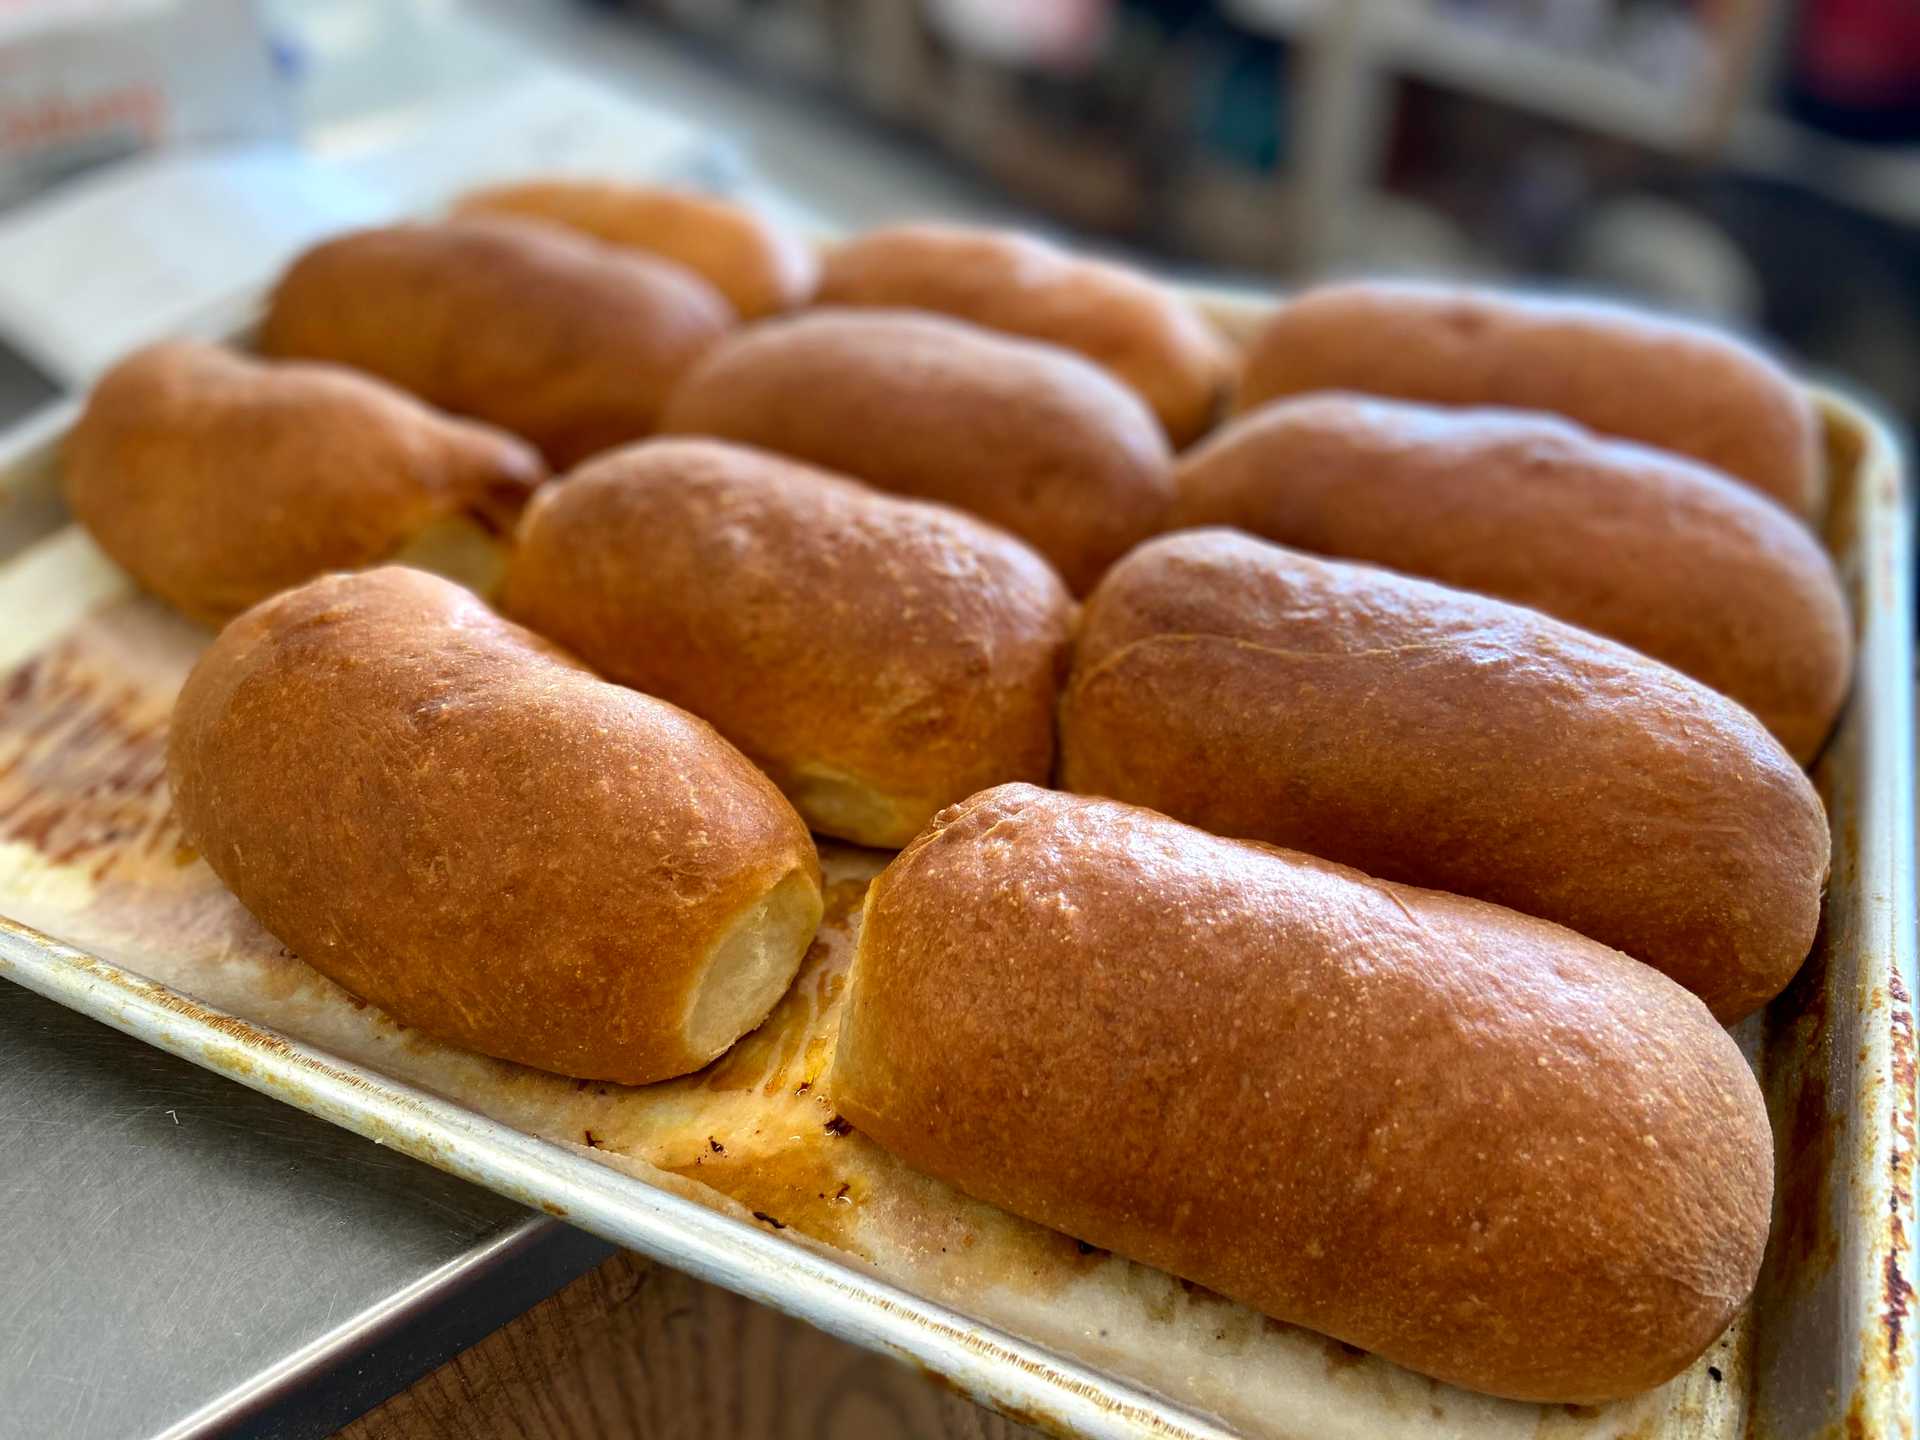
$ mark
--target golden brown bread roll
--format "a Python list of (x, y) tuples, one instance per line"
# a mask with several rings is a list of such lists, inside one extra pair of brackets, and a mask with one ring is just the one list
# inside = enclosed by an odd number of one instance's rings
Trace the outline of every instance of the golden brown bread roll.
[(869, 888), (829, 1089), (839, 1113), (906, 1162), (1000, 1206), (1450, 1382), (1517, 1399), (1592, 1403), (1643, 1390), (1675, 1375), (1719, 1335), (1755, 1284), (1771, 1213), (1772, 1147), (1764, 1101), (1737, 1047), (1697, 1000), (1650, 968), (1562, 928), (1463, 897), (1386, 883), (1303, 854), (1211, 836), (1144, 809), (1008, 784), (945, 811)]
[(894, 307), (942, 312), (999, 331), (1055, 344), (1082, 354), (1114, 373), (1149, 404), (1176, 447), (1188, 443), (1209, 426), (1231, 377), (1232, 353), (1203, 316), (1173, 289), (1123, 265), (1074, 256), (1039, 238), (1011, 231), (922, 223), (888, 227), (861, 234), (831, 250), (822, 269), (818, 298), (825, 305)]
[(194, 618), (217, 624), (269, 595), (333, 569), (357, 568), (386, 558), (453, 517), (472, 515), (504, 531), (546, 471), (527, 445), (487, 426), (451, 419), (376, 381), (330, 365), (263, 363), (210, 344), (183, 340), (148, 346), (114, 365), (95, 385), (63, 448), (63, 485), (72, 512), (108, 554), (148, 589)]
[(750, 207), (704, 195), (640, 184), (557, 179), (489, 187), (463, 196), (455, 208), (460, 215), (501, 214), (551, 222), (583, 233), (605, 243), (660, 255), (703, 276), (747, 320), (804, 305), (812, 293), (820, 267), (809, 243)]
[(446, 580), (391, 567), (314, 581), (249, 610), (227, 627), (190, 674), (173, 711), (167, 767), (173, 802), (186, 836), (243, 904), (302, 960), (405, 1023), (474, 1050), (573, 1076), (639, 1084), (699, 1068), (763, 1018), (791, 980), (822, 913), (818, 861), (804, 826), (775, 788), (705, 723), (666, 703), (601, 680)]
[(1147, 805), (1219, 833), (1280, 843), (1391, 879), (1474, 896), (1562, 924), (1657, 967), (1700, 996), (1724, 1022), (1741, 1018), (1779, 992), (1807, 954), (1817, 924), (1830, 847), (1823, 808), (1805, 774), (1747, 710), (1659, 663), (1531, 610), (1368, 567), (1324, 562), (1228, 531), (1196, 529), (1144, 544), (1109, 574), (1086, 606), (1060, 722), (1063, 787)]
[(994, 528), (946, 507), (890, 497), (795, 462), (720, 442), (659, 440), (603, 457), (555, 485), (526, 513), (509, 573), (506, 608), (517, 620), (565, 645), (611, 678), (684, 707), (710, 721), (772, 777), (814, 829), (864, 844), (897, 848), (944, 806), (1004, 779), (1046, 780), (1052, 764), (1054, 709), (1074, 607), (1061, 581), (1035, 552)]
[(1826, 493), (1817, 421), (1808, 398), (1776, 362), (1730, 336), (1686, 323), (1608, 305), (1425, 285), (1375, 282), (1334, 284), (1309, 290), (1280, 307), (1249, 346), (1235, 405), (1242, 412), (1279, 397), (1317, 390), (1348, 390), (1442, 404), (1499, 406), (1557, 412), (1596, 431), (1678, 452), (1725, 471), (1803, 515), (1818, 514)]
[(1114, 559), (1160, 526), (1173, 493), (1166, 439), (1141, 401), (1105, 371), (1057, 347), (1002, 336), (959, 321), (911, 312), (822, 310), (748, 327), (721, 344), (688, 375), (669, 402), (663, 430), (709, 435), (794, 456), (888, 491), (947, 503), (981, 516), (1025, 540), (1050, 560), (1077, 594), (1085, 591)]
[(1849, 615), (1831, 562), (1804, 525), (1744, 485), (1676, 455), (1627, 442), (1608, 442), (1555, 417), (1528, 412), (1439, 408), (1351, 395), (1322, 394), (1262, 406), (1224, 429), (1177, 465), (1179, 496), (1169, 528), (1226, 525), (1293, 547), (1379, 565), (1527, 605), (1624, 643), (1745, 704), (1803, 764), (1818, 752), (1846, 695), (1853, 656)]
[(362, 231), (322, 243), (304, 253), (284, 275), (271, 296), (260, 339), (266, 354), (333, 361), (371, 372), (443, 408), (494, 423), (531, 440), (557, 468), (654, 431), (669, 389), (732, 323), (732, 309), (702, 278), (672, 262), (606, 246), (551, 225), (496, 217)]

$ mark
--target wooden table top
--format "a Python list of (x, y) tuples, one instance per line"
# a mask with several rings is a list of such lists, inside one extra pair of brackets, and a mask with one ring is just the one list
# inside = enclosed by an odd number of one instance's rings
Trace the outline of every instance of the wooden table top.
[(891, 1359), (856, 1348), (801, 1322), (632, 1254), (621, 1253), (339, 1432), (334, 1440), (1039, 1440), (1039, 1432), (995, 1416)]

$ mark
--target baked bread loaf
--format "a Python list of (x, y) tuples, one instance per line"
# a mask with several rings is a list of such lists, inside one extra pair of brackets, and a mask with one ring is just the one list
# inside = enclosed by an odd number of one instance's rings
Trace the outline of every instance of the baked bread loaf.
[(530, 446), (490, 427), (451, 419), (376, 381), (330, 365), (260, 362), (211, 344), (182, 340), (145, 347), (115, 365), (97, 381), (63, 449), (63, 483), (70, 508), (105, 552), (153, 593), (197, 620), (218, 624), (267, 596), (331, 570), (362, 567), (385, 559), (450, 521), (472, 517), (492, 530), (507, 531), (546, 469)]
[(1247, 414), (1186, 455), (1176, 469), (1179, 496), (1170, 528), (1225, 525), (1304, 550), (1371, 563), (1523, 604), (1624, 643), (1741, 702), (1804, 764), (1818, 752), (1846, 695), (1853, 658), (1848, 610), (1831, 562), (1803, 523), (1718, 471), (1639, 444), (1603, 440), (1562, 419), (1532, 412), (1441, 408), (1351, 395), (1321, 394), (1271, 403)]
[(1729, 473), (1804, 516), (1820, 513), (1826, 496), (1818, 423), (1808, 398), (1779, 364), (1722, 332), (1608, 305), (1419, 284), (1370, 282), (1334, 284), (1312, 289), (1280, 307), (1248, 347), (1235, 405), (1242, 412), (1279, 397), (1320, 390), (1348, 390), (1441, 404), (1498, 406), (1557, 412), (1598, 432), (1674, 451)]
[(818, 299), (825, 305), (890, 307), (941, 312), (991, 329), (1055, 344), (1082, 354), (1116, 375), (1146, 401), (1176, 447), (1190, 442), (1209, 426), (1230, 382), (1234, 357), (1222, 338), (1190, 303), (1167, 286), (1123, 265), (1075, 256), (1041, 239), (1013, 231), (922, 223), (881, 228), (857, 236), (830, 251), (822, 268)]
[(669, 704), (603, 681), (452, 584), (412, 570), (390, 568), (316, 580), (249, 610), (226, 628), (190, 674), (173, 711), (167, 768), (173, 803), (186, 837), (261, 924), (309, 964), (402, 1022), (473, 1050), (576, 1077), (642, 1084), (702, 1066), (765, 1016), (793, 977), (822, 913), (818, 860), (804, 826), (775, 788), (706, 724)]
[(757, 210), (709, 196), (642, 184), (554, 179), (490, 187), (465, 195), (455, 206), (459, 215), (507, 215), (559, 224), (611, 245), (642, 251), (673, 261), (701, 275), (747, 320), (802, 306), (812, 295), (820, 265), (813, 247)]
[(905, 1162), (985, 1200), (1451, 1383), (1521, 1400), (1594, 1403), (1640, 1391), (1675, 1376), (1720, 1334), (1754, 1285), (1770, 1223), (1772, 1144), (1763, 1098), (1737, 1047), (1695, 998), (1650, 968), (1562, 928), (1463, 897), (1386, 883), (1305, 855), (1209, 835), (1144, 809), (1008, 784), (944, 812), (869, 888), (829, 1085), (838, 1112)]
[(556, 484), (527, 512), (509, 570), (506, 607), (517, 620), (563, 644), (610, 678), (680, 705), (708, 720), (773, 778), (815, 830), (867, 845), (899, 847), (944, 806), (1009, 778), (1046, 782), (1052, 763), (1054, 715), (1074, 606), (1047, 562), (1004, 532), (944, 506), (898, 499), (765, 452), (704, 440), (655, 440), (600, 458)]
[(270, 298), (260, 343), (269, 355), (334, 361), (378, 375), (440, 407), (499, 425), (533, 442), (557, 469), (654, 431), (669, 388), (734, 321), (730, 306), (704, 279), (673, 262), (607, 246), (547, 224), (496, 216), (362, 231), (324, 242), (304, 253), (283, 276)]
[(1382, 877), (1470, 895), (1560, 923), (1655, 966), (1703, 998), (1728, 1023), (1761, 1006), (1785, 985), (1811, 948), (1830, 854), (1824, 811), (1805, 774), (1748, 711), (1664, 665), (1531, 610), (1364, 566), (1325, 562), (1225, 530), (1192, 530), (1144, 544), (1111, 572), (1087, 603), (1060, 722), (1063, 787), (1149, 806), (1218, 833), (1281, 843)]
[(1118, 556), (1161, 526), (1173, 494), (1166, 440), (1140, 399), (1092, 362), (1053, 346), (1010, 338), (949, 318), (901, 311), (817, 311), (747, 327), (713, 350), (676, 389), (662, 428), (675, 433), (707, 435), (780, 452), (895, 493), (942, 502), (977, 514), (1025, 540), (1049, 559), (1076, 593), (1083, 593)]

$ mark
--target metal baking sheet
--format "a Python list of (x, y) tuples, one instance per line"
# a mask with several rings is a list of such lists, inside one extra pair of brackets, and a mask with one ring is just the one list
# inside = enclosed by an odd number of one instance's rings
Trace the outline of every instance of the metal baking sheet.
[[(861, 891), (885, 855), (828, 846), (829, 919), (792, 990), (765, 1026), (695, 1077), (634, 1089), (564, 1080), (438, 1045), (356, 1001), (280, 949), (185, 847), (167, 812), (163, 732), (174, 689), (209, 636), (144, 597), (71, 526), (43, 536), (0, 567), (0, 916), (0, 975), (261, 1090), (618, 1242), (943, 1376), (979, 1400), (1058, 1433), (1104, 1436), (1710, 1437), (1913, 1433), (1915, 1352), (1908, 1312), (1912, 1255), (1914, 921), (1910, 576), (1899, 458), (1886, 428), (1850, 401), (1821, 392), (1836, 490), (1827, 534), (1857, 610), (1860, 672), (1842, 728), (1815, 772), (1835, 827), (1834, 872), (1820, 946), (1788, 994), (1740, 1033), (1770, 1095), (1780, 1168), (1773, 1239), (1756, 1303), (1697, 1365), (1662, 1389), (1605, 1407), (1533, 1406), (1453, 1389), (999, 1212), (906, 1169), (836, 1120), (825, 1084)], [(0, 536), (51, 510), (57, 465), (57, 425), (0, 456)], [(1205, 300), (1223, 330), (1241, 334), (1261, 313), (1247, 301)]]

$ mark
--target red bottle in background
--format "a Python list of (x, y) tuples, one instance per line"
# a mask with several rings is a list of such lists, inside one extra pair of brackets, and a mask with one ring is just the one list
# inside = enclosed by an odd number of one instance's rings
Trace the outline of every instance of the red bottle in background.
[(1813, 126), (1856, 139), (1888, 143), (1920, 141), (1920, 0), (1804, 0), (1792, 39), (1788, 103), (1800, 119)]

